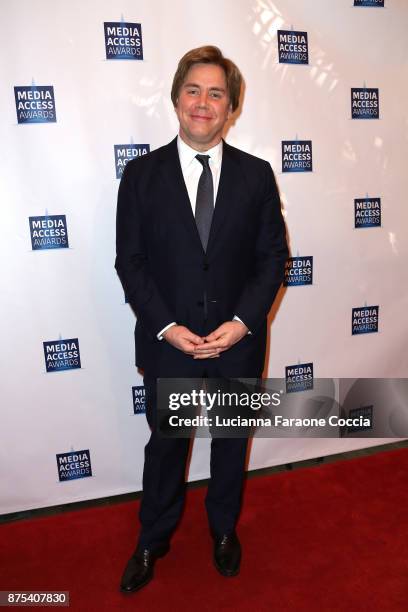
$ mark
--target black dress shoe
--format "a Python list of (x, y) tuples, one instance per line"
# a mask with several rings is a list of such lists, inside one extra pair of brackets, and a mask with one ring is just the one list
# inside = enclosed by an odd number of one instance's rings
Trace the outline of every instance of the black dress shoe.
[(154, 565), (157, 559), (164, 556), (169, 550), (169, 545), (167, 544), (153, 550), (137, 548), (135, 552), (129, 560), (121, 580), (120, 590), (125, 593), (131, 593), (140, 589), (146, 585), (152, 580), (153, 576)]
[(215, 538), (214, 549), (214, 563), (216, 568), (220, 574), (227, 577), (231, 577), (236, 575), (239, 573), (241, 557), (241, 547), (238, 538), (234, 532), (231, 534)]

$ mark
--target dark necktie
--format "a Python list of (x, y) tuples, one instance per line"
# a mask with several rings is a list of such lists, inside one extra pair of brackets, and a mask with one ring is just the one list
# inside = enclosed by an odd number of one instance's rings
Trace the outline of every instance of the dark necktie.
[(214, 191), (212, 173), (209, 164), (209, 156), (197, 154), (196, 157), (198, 161), (202, 164), (203, 168), (198, 184), (195, 212), (195, 218), (198, 231), (204, 251), (206, 252), (214, 209)]

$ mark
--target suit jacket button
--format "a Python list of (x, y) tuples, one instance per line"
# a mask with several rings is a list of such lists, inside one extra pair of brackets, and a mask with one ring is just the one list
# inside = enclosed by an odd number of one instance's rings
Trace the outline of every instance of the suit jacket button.
[(203, 301), (197, 301), (197, 306), (202, 307), (203, 307), (204, 303)]
[(209, 264), (207, 263), (206, 262), (203, 266), (203, 270), (206, 271), (209, 269)]

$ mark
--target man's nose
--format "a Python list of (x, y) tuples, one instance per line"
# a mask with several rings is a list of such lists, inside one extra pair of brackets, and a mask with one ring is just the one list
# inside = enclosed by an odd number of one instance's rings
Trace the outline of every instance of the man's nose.
[(208, 93), (206, 92), (201, 92), (198, 100), (197, 103), (199, 107), (207, 107), (208, 105)]

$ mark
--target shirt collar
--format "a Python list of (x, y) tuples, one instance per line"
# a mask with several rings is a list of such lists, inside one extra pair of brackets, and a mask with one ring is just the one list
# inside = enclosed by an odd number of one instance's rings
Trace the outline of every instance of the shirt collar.
[(178, 135), (177, 140), (177, 144), (181, 167), (184, 169), (188, 167), (196, 156), (197, 154), (208, 155), (210, 156), (210, 160), (213, 164), (217, 165), (221, 163), (222, 155), (223, 144), (222, 139), (218, 144), (206, 151), (200, 152), (196, 150), (191, 147)]

